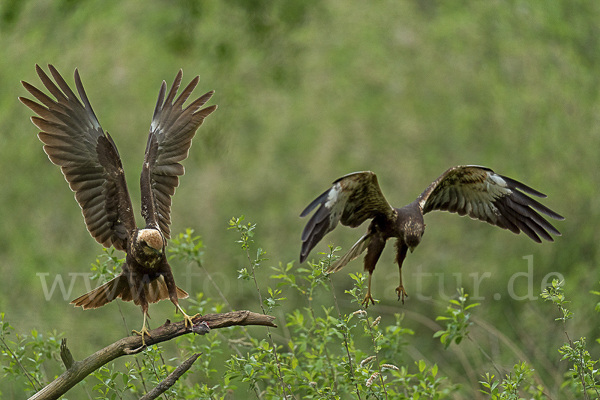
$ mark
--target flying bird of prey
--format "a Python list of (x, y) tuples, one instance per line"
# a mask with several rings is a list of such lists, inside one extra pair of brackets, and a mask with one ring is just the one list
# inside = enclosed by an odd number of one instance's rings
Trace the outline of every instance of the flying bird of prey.
[(147, 225), (142, 229), (137, 228), (121, 160), (115, 144), (108, 132), (104, 132), (91, 106), (76, 68), (74, 75), (78, 98), (55, 68), (48, 66), (56, 85), (37, 64), (36, 71), (43, 84), (55, 99), (48, 96), (27, 82), (21, 82), (26, 90), (37, 99), (39, 103), (21, 97), (20, 101), (37, 114), (30, 119), (41, 131), (38, 135), (51, 162), (60, 167), (81, 208), (87, 228), (94, 239), (104, 246), (126, 251), (126, 261), (119, 276), (71, 302), (85, 309), (100, 307), (117, 298), (140, 305), (144, 316), (141, 331), (132, 331), (141, 336), (145, 346), (144, 334), (149, 336), (147, 326), (148, 304), (168, 298), (184, 316), (186, 325), (192, 325), (192, 317), (188, 316), (180, 306), (178, 300), (188, 297), (187, 293), (176, 286), (165, 252), (167, 241), (170, 237), (170, 226), (171, 197), (179, 183), (179, 176), (184, 175), (184, 168), (179, 162), (187, 158), (192, 139), (205, 118), (213, 112), (218, 106), (202, 107), (214, 94), (210, 91), (183, 108), (184, 104), (198, 83), (199, 77), (194, 78), (175, 100), (183, 76), (180, 69), (168, 94), (166, 82), (162, 82), (150, 127), (140, 180), (141, 192), (141, 213)]
[(393, 208), (385, 198), (379, 186), (375, 173), (369, 171), (351, 173), (336, 180), (331, 187), (308, 205), (300, 217), (305, 217), (319, 206), (306, 225), (302, 234), (302, 244), (300, 262), (304, 262), (317, 243), (340, 222), (349, 227), (357, 227), (368, 219), (372, 219), (367, 231), (347, 253), (330, 266), (328, 272), (336, 272), (365, 251), (364, 269), (369, 272), (367, 292), (362, 304), (368, 306), (369, 302), (375, 304), (371, 292), (371, 276), (388, 239), (396, 238), (396, 261), (399, 267), (400, 280), (396, 291), (402, 302), (407, 294), (402, 282), (402, 265), (408, 250), (413, 251), (421, 241), (425, 226), (423, 215), (434, 210), (447, 211), (487, 222), (517, 234), (523, 232), (536, 242), (541, 243), (542, 239), (553, 241), (551, 234), (560, 236), (560, 232), (537, 212), (562, 221), (563, 217), (527, 195), (545, 198), (545, 195), (520, 182), (495, 173), (489, 168), (478, 166), (457, 166), (449, 169), (436, 180), (413, 202), (401, 208)]

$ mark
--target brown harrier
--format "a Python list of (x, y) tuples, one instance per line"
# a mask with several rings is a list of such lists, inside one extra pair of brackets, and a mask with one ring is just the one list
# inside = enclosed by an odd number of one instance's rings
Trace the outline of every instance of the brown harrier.
[(138, 333), (145, 345), (144, 334), (148, 335), (146, 324), (149, 303), (169, 298), (184, 317), (187, 325), (193, 321), (179, 305), (178, 300), (189, 295), (176, 285), (164, 251), (170, 235), (170, 221), (171, 198), (180, 182), (178, 176), (184, 175), (184, 168), (179, 162), (187, 158), (192, 139), (205, 118), (215, 110), (216, 106), (201, 108), (215, 92), (208, 92), (183, 109), (183, 105), (197, 85), (199, 78), (195, 78), (174, 101), (183, 76), (181, 69), (166, 97), (167, 84), (163, 81), (151, 123), (141, 176), (141, 212), (146, 224), (144, 229), (137, 228), (120, 156), (110, 135), (102, 129), (86, 95), (78, 71), (73, 74), (79, 99), (54, 67), (48, 65), (56, 85), (37, 64), (36, 70), (43, 84), (56, 100), (26, 82), (22, 82), (26, 90), (37, 99), (39, 103), (21, 97), (20, 101), (37, 114), (30, 119), (41, 131), (38, 135), (51, 162), (60, 167), (81, 208), (88, 231), (104, 248), (112, 246), (127, 253), (122, 273), (107, 283), (76, 299), (71, 303), (84, 309), (100, 307), (117, 298), (140, 305), (144, 316), (142, 330)]
[(522, 231), (536, 242), (541, 243), (542, 239), (554, 241), (549, 232), (560, 237), (560, 232), (537, 212), (562, 221), (563, 217), (525, 194), (546, 198), (544, 194), (508, 177), (498, 175), (488, 168), (479, 166), (457, 166), (449, 169), (436, 180), (413, 202), (401, 208), (394, 208), (387, 202), (378, 184), (375, 173), (369, 171), (351, 173), (333, 182), (333, 186), (308, 205), (301, 214), (302, 218), (319, 206), (307, 224), (302, 234), (302, 245), (300, 262), (304, 261), (317, 243), (340, 222), (345, 226), (356, 227), (368, 219), (372, 219), (367, 231), (350, 250), (329, 268), (329, 272), (335, 272), (367, 250), (364, 260), (364, 269), (369, 272), (368, 289), (363, 302), (365, 306), (374, 301), (371, 295), (371, 276), (388, 239), (396, 238), (397, 261), (400, 271), (400, 281), (396, 291), (402, 302), (407, 294), (402, 283), (401, 269), (408, 250), (413, 251), (421, 241), (425, 227), (423, 215), (431, 211), (440, 210), (469, 216), (518, 234)]

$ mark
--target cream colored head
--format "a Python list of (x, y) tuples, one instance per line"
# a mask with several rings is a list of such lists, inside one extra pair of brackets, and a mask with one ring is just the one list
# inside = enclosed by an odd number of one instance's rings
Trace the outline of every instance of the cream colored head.
[(146, 243), (148, 247), (158, 252), (162, 252), (163, 244), (163, 240), (162, 236), (158, 230), (154, 229), (143, 229), (138, 232), (138, 238), (137, 236), (138, 241), (142, 241)]

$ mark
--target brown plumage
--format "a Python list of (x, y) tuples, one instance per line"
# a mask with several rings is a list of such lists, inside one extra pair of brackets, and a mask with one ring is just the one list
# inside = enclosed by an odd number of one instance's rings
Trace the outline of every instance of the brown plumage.
[(539, 244), (543, 240), (553, 241), (551, 234), (560, 236), (560, 232), (537, 212), (558, 220), (564, 220), (561, 216), (527, 195), (545, 198), (545, 195), (515, 180), (495, 173), (489, 168), (478, 166), (457, 166), (449, 169), (436, 180), (413, 202), (401, 208), (394, 208), (387, 202), (378, 184), (376, 175), (371, 171), (351, 173), (333, 182), (333, 186), (310, 203), (300, 216), (306, 216), (319, 206), (306, 225), (302, 234), (302, 245), (300, 262), (304, 262), (317, 243), (340, 222), (348, 227), (357, 227), (368, 219), (372, 219), (366, 233), (356, 242), (352, 248), (328, 269), (335, 273), (367, 249), (364, 259), (364, 269), (369, 272), (368, 289), (363, 304), (374, 303), (371, 293), (371, 276), (388, 239), (396, 237), (396, 259), (400, 273), (400, 282), (396, 290), (402, 302), (407, 294), (402, 283), (401, 269), (408, 250), (413, 251), (421, 241), (425, 226), (423, 216), (430, 211), (439, 210), (466, 215), (516, 233), (523, 232)]
[(27, 82), (21, 82), (26, 90), (37, 99), (40, 103), (21, 97), (20, 101), (37, 114), (30, 119), (41, 131), (38, 136), (44, 144), (44, 150), (52, 162), (60, 167), (81, 208), (87, 228), (93, 238), (104, 246), (126, 251), (126, 260), (121, 274), (109, 282), (76, 299), (71, 303), (86, 309), (100, 307), (117, 298), (140, 305), (144, 316), (142, 330), (137, 334), (147, 335), (146, 321), (148, 313), (148, 304), (169, 298), (184, 317), (187, 325), (193, 321), (180, 307), (178, 299), (186, 298), (188, 294), (176, 286), (165, 253), (167, 241), (170, 237), (170, 221), (171, 197), (179, 183), (178, 177), (184, 174), (184, 168), (179, 162), (187, 158), (192, 139), (205, 118), (215, 110), (216, 106), (201, 108), (212, 96), (214, 92), (208, 92), (184, 108), (184, 104), (198, 83), (199, 77), (194, 78), (175, 100), (183, 76), (180, 69), (168, 94), (166, 82), (162, 83), (150, 128), (140, 182), (142, 203), (141, 212), (146, 224), (144, 229), (137, 228), (120, 156), (110, 135), (102, 129), (87, 97), (77, 69), (73, 75), (79, 99), (55, 68), (49, 64), (49, 70), (56, 84), (49, 77), (37, 64), (36, 71), (43, 84), (55, 99), (48, 96)]

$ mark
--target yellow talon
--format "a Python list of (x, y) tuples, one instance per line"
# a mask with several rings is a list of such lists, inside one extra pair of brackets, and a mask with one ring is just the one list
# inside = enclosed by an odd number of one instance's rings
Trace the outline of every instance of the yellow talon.
[(151, 337), (149, 331), (146, 326), (146, 320), (147, 314), (144, 314), (143, 325), (141, 331), (132, 330), (132, 333), (142, 337), (142, 347), (144, 347), (146, 346), (145, 342), (144, 335), (147, 335), (150, 339)]
[(187, 328), (189, 322), (189, 328), (192, 328), (194, 324), (193, 321), (193, 319), (200, 316), (199, 312), (192, 317), (191, 317), (185, 313), (185, 311), (178, 305), (177, 304), (177, 309), (181, 312), (184, 318), (185, 322), (185, 327)]

